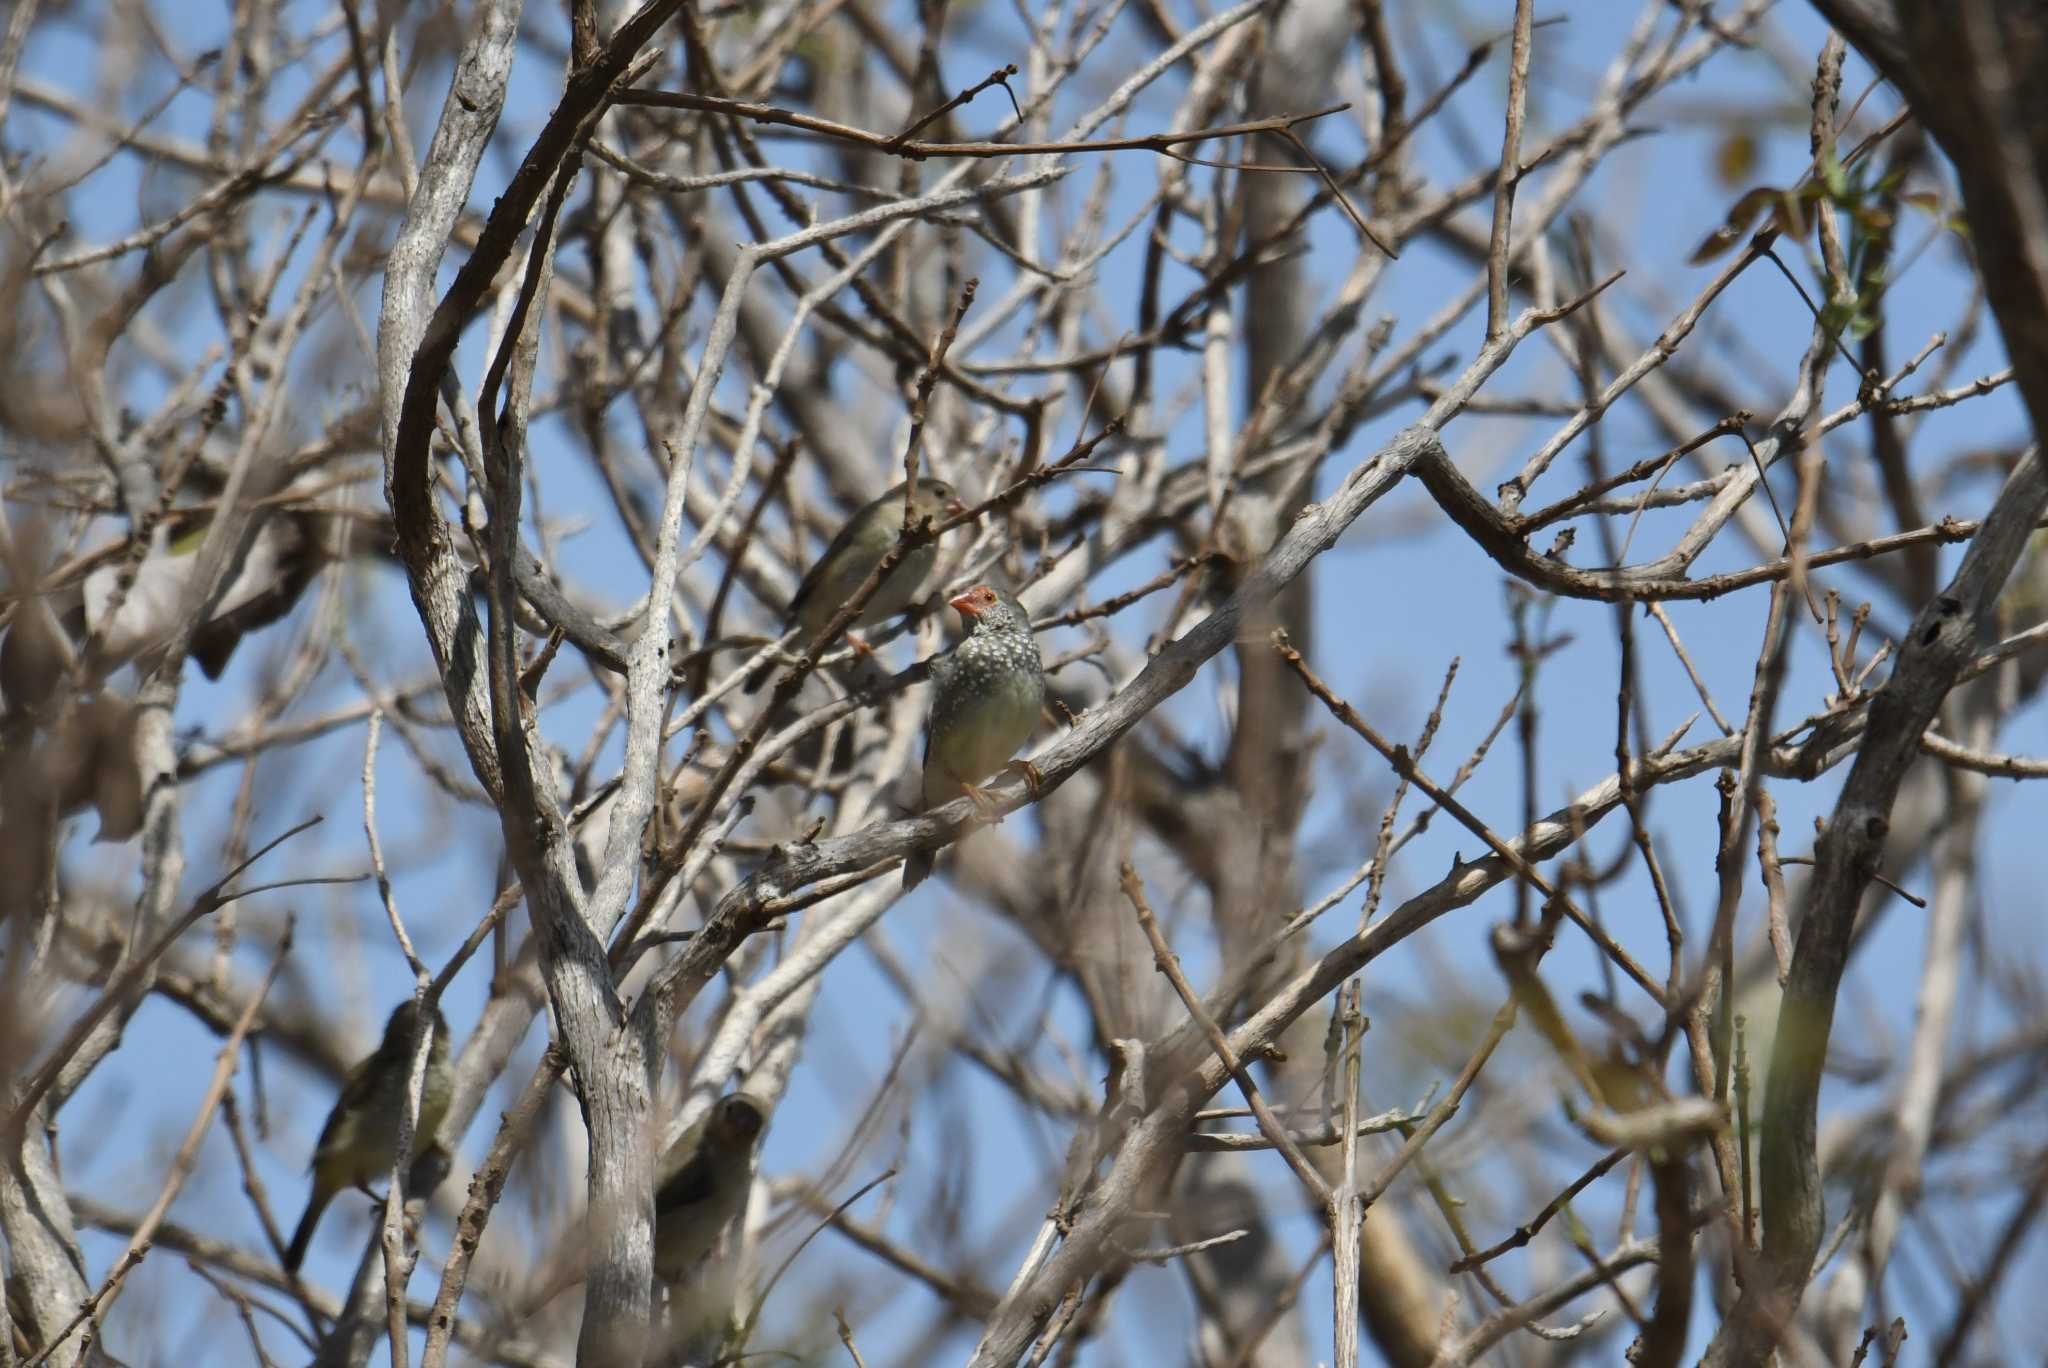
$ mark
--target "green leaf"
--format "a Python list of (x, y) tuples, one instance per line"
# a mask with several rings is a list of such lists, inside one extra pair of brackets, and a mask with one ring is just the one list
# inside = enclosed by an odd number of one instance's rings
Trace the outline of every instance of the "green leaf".
[(1849, 193), (1850, 183), (1842, 166), (1831, 148), (1823, 152), (1819, 169), (1821, 182), (1830, 196), (1839, 202), (1846, 199)]

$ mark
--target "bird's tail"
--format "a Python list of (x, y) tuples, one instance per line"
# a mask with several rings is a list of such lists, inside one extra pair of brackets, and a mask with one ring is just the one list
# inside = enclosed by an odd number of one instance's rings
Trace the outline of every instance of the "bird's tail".
[(919, 849), (911, 851), (906, 857), (903, 872), (903, 888), (906, 893), (913, 889), (933, 872), (937, 852), (929, 850)]
[(317, 1180), (305, 1211), (295, 1231), (285, 1258), (285, 1267), (295, 1273), (301, 1266), (315, 1228), (324, 1210), (334, 1194), (324, 1190)]

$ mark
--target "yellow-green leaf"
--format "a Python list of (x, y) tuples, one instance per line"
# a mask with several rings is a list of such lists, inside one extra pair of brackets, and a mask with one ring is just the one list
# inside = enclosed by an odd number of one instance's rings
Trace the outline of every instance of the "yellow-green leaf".
[(1698, 265), (1723, 254), (1744, 238), (1759, 216), (1782, 197), (1782, 192), (1773, 187), (1757, 187), (1741, 195), (1730, 208), (1723, 224), (1708, 235), (1689, 257), (1689, 264)]
[(1760, 157), (1759, 143), (1753, 133), (1743, 130), (1729, 132), (1716, 146), (1713, 157), (1714, 174), (1722, 185), (1731, 187), (1747, 180), (1753, 175)]

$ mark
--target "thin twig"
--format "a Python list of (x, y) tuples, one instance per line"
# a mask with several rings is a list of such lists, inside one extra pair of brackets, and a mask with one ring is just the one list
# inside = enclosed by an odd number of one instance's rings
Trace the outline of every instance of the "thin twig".
[(1330, 1189), (1271, 1111), (1256, 1084), (1184, 976), (1178, 959), (1163, 937), (1134, 868), (1127, 861), (1122, 864), (1119, 882), (1153, 951), (1156, 968), (1164, 974), (1238, 1086), (1258, 1122), (1261, 1131), (1281, 1154), (1320, 1207), (1329, 1205)]
[(1508, 296), (1507, 277), (1510, 260), (1511, 217), (1514, 194), (1520, 177), (1519, 150), (1525, 112), (1533, 7), (1533, 0), (1516, 0), (1508, 81), (1507, 104), (1488, 253), (1488, 314), (1486, 335), (1489, 341), (1502, 335), (1508, 320)]
[(937, 158), (981, 159), (1071, 153), (1123, 151), (1150, 151), (1174, 157), (1180, 145), (1284, 131), (1349, 109), (1348, 101), (1311, 111), (1198, 130), (1095, 140), (1082, 139), (1041, 143), (967, 142), (933, 142), (905, 140), (776, 106), (688, 92), (623, 89), (614, 94), (617, 105), (680, 109), (727, 115), (759, 123), (796, 128), (916, 161)]
[(235, 1070), (243, 1040), (253, 1026), (270, 989), (292, 949), (294, 923), (288, 918), (271, 964), (217, 1054), (215, 1070), (184, 1139), (168, 1165), (165, 1180), (155, 1201), (138, 1223), (124, 1250), (116, 1259), (100, 1288), (81, 1306), (72, 1320), (23, 1366), (35, 1368), (63, 1346), (80, 1323), (91, 1321), (96, 1328), (104, 1312), (115, 1302), (131, 1270), (148, 1254), (155, 1232), (189, 1176), (215, 1111), (225, 1096)]

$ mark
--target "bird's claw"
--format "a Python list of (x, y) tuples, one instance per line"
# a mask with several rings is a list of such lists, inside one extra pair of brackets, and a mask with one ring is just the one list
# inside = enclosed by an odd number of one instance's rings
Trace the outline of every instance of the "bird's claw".
[(973, 802), (984, 822), (992, 824), (1000, 822), (1003, 815), (999, 809), (998, 801), (986, 790), (973, 784), (962, 784), (964, 792)]
[(1011, 761), (1007, 767), (1019, 772), (1025, 784), (1028, 795), (1035, 800), (1041, 796), (1044, 785), (1044, 779), (1037, 767), (1029, 761), (1020, 759)]

